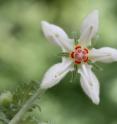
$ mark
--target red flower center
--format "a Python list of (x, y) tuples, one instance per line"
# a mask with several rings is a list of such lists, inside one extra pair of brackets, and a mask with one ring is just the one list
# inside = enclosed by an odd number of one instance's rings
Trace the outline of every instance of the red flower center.
[(88, 49), (86, 48), (81, 48), (81, 46), (79, 45), (77, 45), (74, 50), (70, 53), (70, 58), (72, 58), (73, 59), (75, 64), (80, 64), (82, 62), (88, 62)]

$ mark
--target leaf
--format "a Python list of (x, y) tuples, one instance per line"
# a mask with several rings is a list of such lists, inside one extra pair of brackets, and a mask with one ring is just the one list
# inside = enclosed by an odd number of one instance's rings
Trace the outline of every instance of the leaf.
[(6, 117), (5, 113), (1, 112), (0, 113), (0, 122), (1, 120), (4, 124), (8, 124), (9, 122), (9, 121)]
[[(28, 83), (21, 83), (17, 86), (16, 90), (12, 92), (13, 96), (13, 99), (11, 103), (10, 103), (6, 106), (0, 105), (0, 112), (3, 114), (1, 115), (0, 113), (0, 118), (1, 116), (0, 120), (4, 121), (5, 123), (7, 120), (11, 120), (15, 115), (22, 107), (27, 100), (34, 94), (39, 87), (39, 84), (35, 81), (31, 81)], [(33, 112), (34, 108), (37, 108), (37, 106), (40, 110), (39, 105), (35, 104), (33, 104), (31, 108)]]

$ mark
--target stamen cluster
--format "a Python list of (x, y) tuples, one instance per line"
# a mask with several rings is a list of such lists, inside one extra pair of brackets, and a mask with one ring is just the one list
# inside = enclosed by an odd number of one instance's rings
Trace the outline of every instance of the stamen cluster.
[(70, 57), (73, 59), (75, 64), (79, 64), (83, 62), (88, 62), (88, 52), (89, 52), (87, 48), (83, 48), (79, 45), (76, 45), (74, 50), (70, 53)]

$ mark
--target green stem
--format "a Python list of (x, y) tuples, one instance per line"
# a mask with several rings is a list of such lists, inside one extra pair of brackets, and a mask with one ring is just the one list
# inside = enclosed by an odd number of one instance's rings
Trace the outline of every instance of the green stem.
[(29, 109), (32, 105), (36, 99), (44, 93), (44, 90), (43, 90), (39, 88), (34, 95), (29, 98), (29, 99), (23, 106), (19, 111), (13, 118), (9, 123), (10, 124), (18, 124), (23, 118), (25, 114)]

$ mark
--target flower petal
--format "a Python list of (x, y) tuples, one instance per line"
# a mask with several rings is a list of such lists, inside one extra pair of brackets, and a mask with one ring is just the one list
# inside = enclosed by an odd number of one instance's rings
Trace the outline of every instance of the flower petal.
[(91, 40), (95, 35), (98, 30), (99, 16), (99, 14), (98, 10), (95, 10), (87, 16), (84, 20), (81, 27), (81, 32), (80, 30), (81, 34), (80, 39), (80, 44), (81, 44), (86, 47), (87, 46), (91, 45)]
[(93, 48), (90, 52), (89, 57), (92, 61), (93, 62), (97, 62), (95, 61), (106, 63), (110, 63), (116, 61), (117, 61), (117, 49), (112, 48), (108, 47), (102, 47), (104, 48), (97, 49)]
[(45, 74), (40, 87), (43, 89), (47, 89), (52, 87), (61, 81), (64, 77), (70, 70), (71, 72), (73, 68), (72, 65), (72, 61), (68, 60), (65, 61), (64, 59), (64, 62), (56, 64), (49, 69)]
[(63, 51), (71, 51), (73, 47), (73, 41), (74, 40), (70, 39), (69, 38), (65, 32), (64, 31), (64, 30), (57, 26), (52, 24), (47, 23), (49, 22), (43, 21), (41, 23), (43, 32), (46, 38), (50, 41), (58, 45), (62, 48)]
[(92, 72), (91, 67), (90, 65), (86, 64), (82, 64), (78, 71), (81, 75), (80, 81), (81, 83), (81, 85), (84, 91), (92, 101), (93, 103), (98, 104), (99, 104), (100, 99), (99, 96), (99, 83), (94, 73)]

